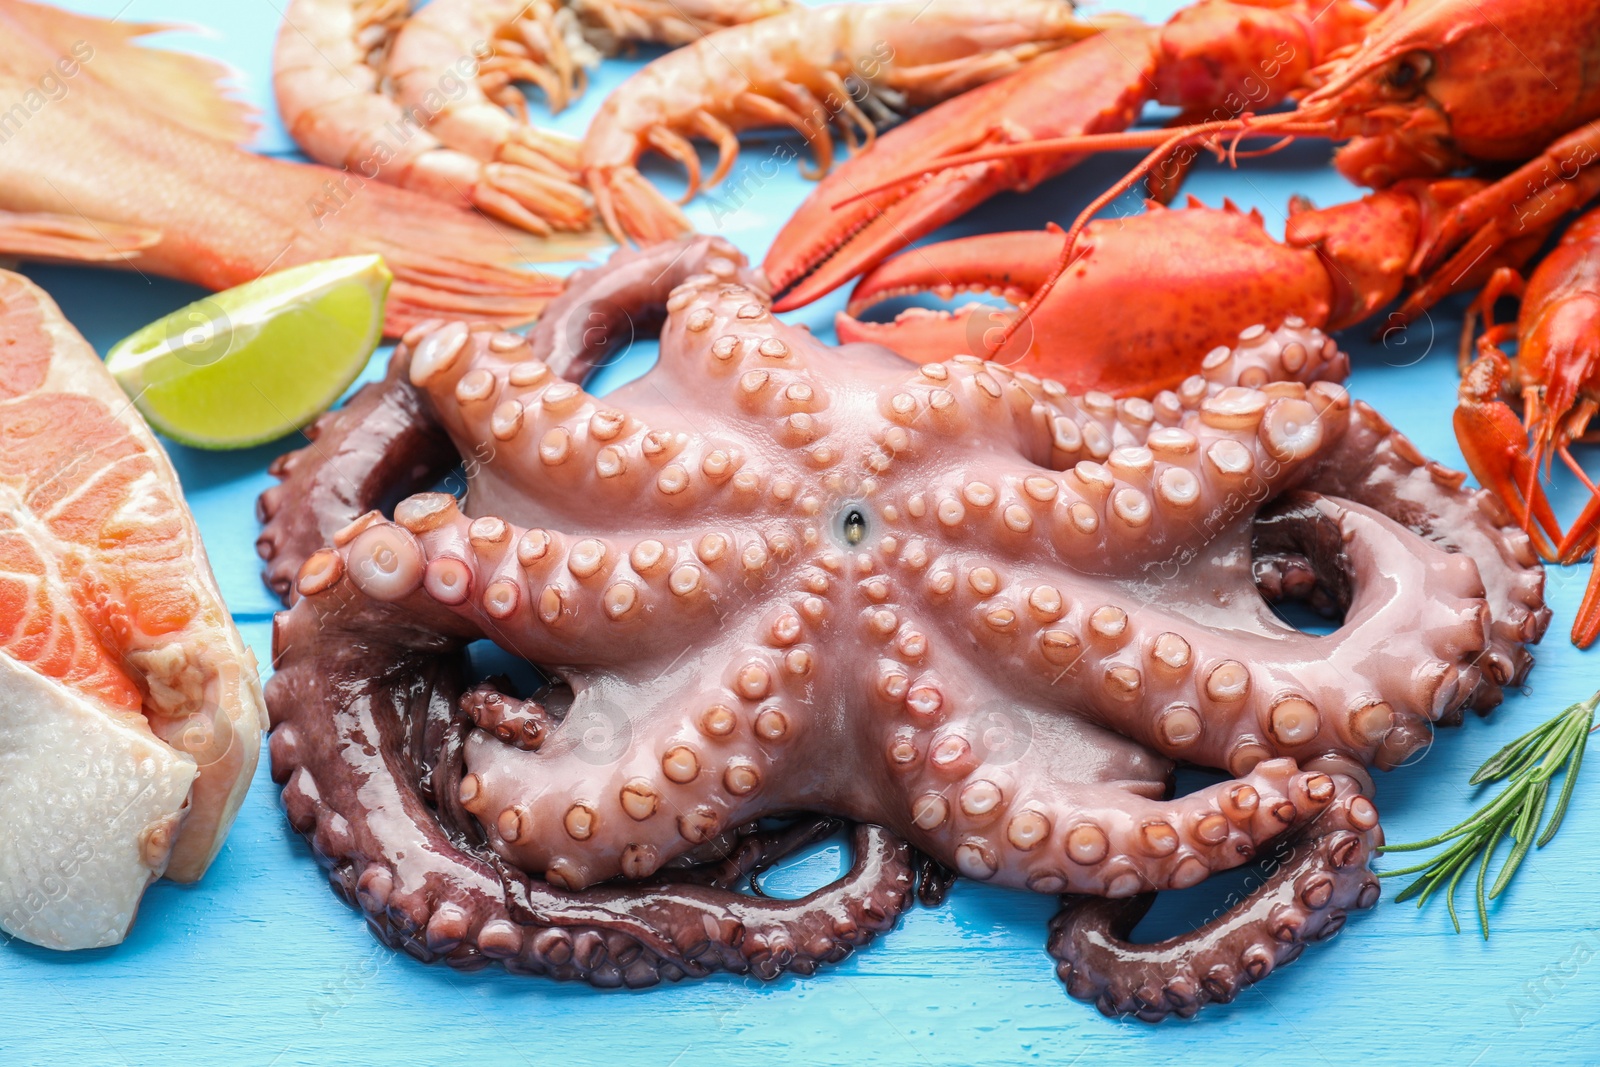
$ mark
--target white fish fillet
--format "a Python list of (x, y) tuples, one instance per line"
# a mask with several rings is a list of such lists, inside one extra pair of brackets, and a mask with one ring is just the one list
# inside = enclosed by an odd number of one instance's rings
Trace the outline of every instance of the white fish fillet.
[(9, 933), (50, 949), (97, 948), (121, 942), (134, 917), (142, 894), (159, 873), (146, 860), (166, 861), (166, 852), (156, 847), (181, 815), (197, 770), (194, 760), (157, 741), (147, 728), (120, 722), (78, 693), (0, 654), (0, 816), (8, 837), (0, 849), (0, 925)]

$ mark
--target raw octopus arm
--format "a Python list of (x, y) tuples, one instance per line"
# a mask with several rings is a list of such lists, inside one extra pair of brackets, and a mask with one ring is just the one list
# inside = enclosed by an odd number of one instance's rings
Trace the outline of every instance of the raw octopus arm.
[[(1032, 466), (1019, 465), (999, 484), (961, 469), (929, 485), (923, 496), (943, 527), (987, 526), (985, 535), (1022, 552), (1032, 537), (1049, 537), (1063, 557), (1100, 573), (1135, 574), (1184, 555), (1215, 510), (1231, 516), (1251, 500), (1263, 499), (1293, 485), (1344, 428), (1349, 401), (1343, 389), (1327, 381), (1344, 371), (1345, 357), (1329, 339), (1301, 324), (1276, 331), (1248, 330), (1234, 349), (1220, 348), (1205, 360), (1206, 374), (1191, 376), (1176, 392), (1164, 391), (1152, 401), (1114, 398), (1098, 391), (1071, 397), (1060, 383), (963, 356), (921, 368), (882, 408), (903, 439), (885, 443), (893, 452), (932, 453), (980, 427), (995, 445), (1012, 444)], [(1049, 525), (1035, 533), (1029, 509), (1043, 509)], [(1270, 395), (1255, 388), (1269, 381), (1281, 383)], [(1209, 523), (1212, 537), (1231, 522)], [(1290, 364), (1304, 381), (1286, 381)]]
[[(448, 323), (418, 341), (408, 372), (461, 448), (473, 448), (484, 472), (474, 483), (468, 509), (535, 525), (591, 525), (601, 516), (622, 511), (668, 529), (710, 498), (744, 511), (754, 506), (769, 457), (760, 450), (740, 447), (740, 426), (758, 426), (769, 433), (774, 411), (791, 414), (781, 425), (782, 443), (802, 443), (826, 432), (825, 396), (811, 384), (809, 358), (822, 347), (805, 332), (773, 319), (759, 275), (745, 268), (738, 252), (721, 239), (697, 237), (617, 254), (605, 267), (579, 273), (528, 339)], [(649, 384), (631, 383), (603, 399), (575, 384), (616, 348), (655, 331), (668, 312), (676, 314)], [(691, 423), (685, 412), (713, 403), (718, 417)], [(736, 356), (762, 360), (764, 368), (736, 374)]]
[(1528, 536), (1489, 490), (1465, 488), (1465, 474), (1426, 459), (1409, 440), (1369, 405), (1357, 402), (1350, 415), (1350, 426), (1343, 438), (1306, 482), (1306, 487), (1366, 504), (1449, 551), (1467, 553), (1477, 564), (1492, 612), (1491, 640), (1482, 657), (1482, 679), (1465, 704), (1484, 712), (1500, 703), (1502, 687), (1521, 684), (1534, 660), (1524, 645), (1540, 640), (1552, 616), (1543, 596), (1545, 576)]
[(681, 552), (651, 539), (628, 549), (602, 538), (571, 538), (548, 530), (521, 530), (495, 517), (466, 518), (450, 494), (426, 492), (397, 504), (393, 524), (372, 516), (336, 535), (334, 546), (314, 552), (298, 572), (295, 589), (302, 597), (340, 594), (343, 579), (356, 594), (379, 602), (400, 604), (415, 617), (476, 638), (487, 638), (531, 661), (617, 666), (635, 662), (718, 626), (729, 601), (744, 592), (739, 573), (727, 567), (710, 568), (688, 548)]
[(829, 816), (806, 815), (776, 829), (755, 831), (739, 838), (737, 846), (719, 860), (681, 869), (674, 866), (664, 867), (657, 877), (658, 881), (709, 885), (731, 890), (748, 878), (754, 891), (760, 895), (757, 880), (762, 873), (794, 852), (825, 840), (842, 827), (842, 820)]
[(402, 341), (383, 380), (366, 385), (340, 408), (325, 414), (304, 431), (309, 445), (275, 459), (268, 471), (281, 482), (263, 491), (256, 504), (263, 528), (255, 547), (266, 564), (263, 577), (273, 592), (290, 604), (298, 597), (293, 588), (294, 578), (308, 558), (360, 515), (432, 484), (456, 463), (457, 453), (431, 413), (423, 395), (408, 381), (409, 345)]
[(557, 376), (578, 383), (637, 333), (654, 334), (665, 320), (671, 291), (696, 275), (706, 274), (757, 290), (765, 290), (758, 272), (746, 267), (742, 254), (722, 237), (693, 235), (681, 239), (653, 244), (638, 249), (623, 247), (603, 267), (576, 271), (568, 279), (562, 294), (552, 301), (528, 335), (533, 357), (545, 362)]
[(272, 765), (292, 824), (307, 837), (339, 895), (361, 907), (378, 938), (425, 961), (441, 959), (463, 969), (501, 960), (508, 969), (607, 986), (641, 986), (721, 969), (770, 977), (787, 970), (808, 974), (818, 963), (841, 958), (892, 924), (909, 903), (912, 878), (909, 850), (877, 827), (857, 829), (855, 861), (845, 878), (796, 901), (756, 899), (710, 885), (654, 884), (568, 893), (522, 877), (445, 829), (430, 801), (453, 792), (448, 755), (429, 758), (465, 687), (462, 635), (403, 610), (348, 595), (331, 600), (309, 597), (278, 617), (274, 630)]
[[(1465, 703), (1483, 711), (1499, 704), (1502, 686), (1519, 685), (1534, 661), (1524, 644), (1540, 640), (1551, 617), (1543, 598), (1544, 576), (1528, 537), (1489, 491), (1463, 488), (1466, 475), (1424, 457), (1414, 444), (1367, 404), (1357, 401), (1353, 405), (1324, 411), (1323, 416), (1346, 424), (1324, 428), (1332, 445), (1300, 484), (1304, 488), (1367, 505), (1422, 537), (1454, 552), (1466, 553), (1478, 566), (1492, 614), (1491, 641), (1481, 660), (1482, 676)], [(1258, 386), (1278, 381), (1340, 381), (1348, 372), (1348, 360), (1325, 335), (1293, 319), (1275, 332), (1252, 326), (1233, 350), (1217, 349), (1205, 358), (1201, 375), (1184, 383), (1176, 396), (1200, 393), (1202, 377), (1212, 390), (1236, 384)], [(1161, 423), (1162, 413), (1173, 406), (1172, 394), (1162, 393), (1149, 405), (1139, 400), (1117, 402), (1125, 423), (1148, 407)]]
[[(1298, 490), (1282, 495), (1251, 518), (1235, 518), (1204, 556), (1204, 595), (1259, 611), (1267, 632), (1216, 627), (1176, 607), (1190, 594), (1184, 558), (1158, 561), (1137, 584), (1142, 596), (1119, 603), (1070, 596), (1054, 585), (1034, 584), (1031, 575), (989, 595), (969, 616), (969, 637), (990, 656), (1007, 656), (1011, 684), (1045, 707), (1070, 699), (1071, 711), (1172, 760), (1243, 774), (1273, 752), (1365, 780), (1365, 765), (1396, 766), (1428, 733), (1426, 723), (1456, 711), (1471, 690), (1488, 637), (1488, 611), (1475, 565), (1366, 507)], [(1306, 597), (1345, 620), (1334, 640), (1292, 632), (1269, 619), (1266, 598)], [(923, 707), (959, 703), (959, 694), (922, 682), (916, 698)], [(930, 610), (952, 610), (949, 594), (934, 594), (926, 603)], [(988, 586), (993, 574), (967, 570), (967, 582)]]
[[(796, 900), (746, 896), (710, 886), (693, 886), (659, 879), (641, 886), (592, 889), (572, 895), (584, 903), (621, 912), (666, 935), (684, 964), (747, 973), (767, 981), (785, 972), (813, 974), (819, 964), (838, 962), (877, 934), (889, 930), (911, 903), (914, 880), (910, 848), (884, 828), (863, 824), (854, 828), (852, 839), (854, 858), (848, 873), (836, 882)], [(548, 922), (548, 905), (535, 901), (530, 913)]]
[(1334, 803), (1302, 832), (1288, 839), (1287, 854), (1259, 888), (1218, 918), (1187, 934), (1150, 944), (1132, 944), (1126, 938), (1154, 900), (1153, 894), (1126, 900), (1065, 896), (1063, 909), (1052, 921), (1048, 952), (1058, 960), (1057, 971), (1072, 996), (1094, 1002), (1106, 1015), (1134, 1015), (1154, 1023), (1173, 1013), (1189, 1018), (1207, 1003), (1231, 1001), (1241, 989), (1260, 980), (1277, 967), (1298, 957), (1308, 943), (1334, 936), (1343, 926), (1350, 910), (1372, 907), (1381, 891), (1366, 862), (1383, 839), (1376, 810), (1351, 779), (1340, 776)]

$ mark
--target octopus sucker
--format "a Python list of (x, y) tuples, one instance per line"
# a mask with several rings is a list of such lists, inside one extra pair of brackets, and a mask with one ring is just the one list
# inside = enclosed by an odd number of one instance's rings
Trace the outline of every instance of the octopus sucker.
[[(418, 955), (614, 985), (731, 971), (809, 973), (893, 926), (922, 870), (924, 900), (939, 898), (945, 873), (1068, 898), (1049, 940), (1070, 993), (1151, 1020), (1231, 997), (1376, 900), (1366, 860), (1381, 839), (1368, 767), (1393, 767), (1468, 707), (1484, 711), (1524, 675), (1549, 614), (1527, 536), (1340, 386), (1349, 364), (1330, 339), (1302, 323), (1248, 330), (1176, 387), (1147, 401), (1110, 398), (967, 357), (915, 367), (870, 344), (832, 347), (772, 316), (765, 283), (725, 241), (701, 236), (630, 251), (575, 277), (527, 338), (446, 322), (412, 332), (397, 349), (387, 378), (320, 423), (316, 447), (280, 461), (261, 542), (270, 578), (292, 606), (277, 621), (273, 758), (291, 820), (383, 937)], [(758, 829), (764, 819), (796, 812), (853, 823), (855, 863), (842, 880), (796, 903), (736, 894), (728, 872), (807, 836)], [(1147, 893), (1182, 889), (1276, 849), (1288, 857), (1269, 881), (1200, 932), (1149, 947), (1125, 942)], [(641, 329), (660, 329), (662, 358), (646, 376), (601, 399), (583, 391), (586, 374)], [(468, 686), (464, 649), (483, 638), (531, 661), (552, 681), (549, 690), (516, 696), (499, 680)], [(1271, 604), (1298, 599), (1339, 621), (1325, 637), (1290, 629)], [(1184, 797), (1170, 792), (1177, 765), (1218, 769), (1225, 779)], [(418, 492), (459, 458), (468, 473), (465, 497)], [(381, 473), (336, 487), (329, 463), (365, 454)]]
[(1365, 865), (1370, 854), (1383, 841), (1375, 807), (1346, 778), (1316, 820), (1281, 841), (1272, 872), (1246, 902), (1188, 934), (1150, 946), (1132, 944), (1125, 939), (1153, 903), (1153, 893), (1122, 900), (1093, 896), (1068, 896), (1051, 924), (1049, 951), (1057, 960), (1057, 973), (1073, 997), (1093, 1002), (1106, 1016), (1133, 1014), (1154, 1022), (1174, 1013), (1189, 1018), (1207, 1003), (1228, 1003), (1245, 987), (1265, 978), (1272, 970), (1297, 958), (1308, 943), (1328, 939), (1342, 929), (1351, 911), (1372, 907), (1380, 896), (1378, 882)]

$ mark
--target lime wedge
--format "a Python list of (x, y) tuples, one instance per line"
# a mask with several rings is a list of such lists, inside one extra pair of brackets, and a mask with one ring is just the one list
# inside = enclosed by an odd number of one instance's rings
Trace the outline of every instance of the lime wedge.
[(382, 337), (385, 298), (393, 276), (379, 255), (363, 255), (315, 262), (277, 272), (187, 306), (143, 328), (116, 344), (105, 359), (108, 369), (154, 428), (180, 443), (207, 449), (245, 448), (278, 438), (305, 425), (333, 404), (359, 374)]

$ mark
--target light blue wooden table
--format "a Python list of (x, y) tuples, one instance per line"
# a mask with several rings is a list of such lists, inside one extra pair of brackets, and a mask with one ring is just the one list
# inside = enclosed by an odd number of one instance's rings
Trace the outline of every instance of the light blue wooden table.
[[(254, 1067), (334, 1064), (613, 1065), (845, 1063), (900, 1064), (1337, 1064), (1600, 1064), (1600, 767), (1590, 770), (1559, 838), (1534, 858), (1493, 911), (1493, 940), (1453, 933), (1443, 909), (1385, 903), (1260, 986), (1188, 1023), (1113, 1022), (1064, 995), (1042, 946), (1053, 900), (960, 882), (943, 908), (913, 910), (890, 936), (819, 976), (764, 985), (730, 976), (631, 994), (423, 966), (374, 942), (357, 914), (335, 900), (305, 845), (287, 826), (264, 762), (223, 855), (197, 887), (154, 886), (125, 945), (66, 956), (14, 942), (0, 949), (0, 1066), (222, 1064)], [(1528, 688), (1485, 721), (1443, 733), (1423, 759), (1380, 778), (1378, 800), (1391, 841), (1426, 837), (1476, 805), (1464, 783), (1477, 764), (1500, 744), (1600, 686), (1595, 657), (1577, 653), (1565, 639), (1587, 570), (1550, 572), (1555, 619)], [(288, 443), (238, 454), (208, 454), (170, 445), (228, 603), (263, 663), (274, 602), (258, 580), (253, 499), (270, 481), (264, 468)], [(1434, 458), (1462, 465), (1450, 428), (1459, 307), (1450, 306), (1385, 348), (1357, 329), (1344, 339), (1354, 354), (1353, 392), (1377, 405)], [(271, 113), (270, 51), (283, 6), (276, 0), (76, 0), (68, 6), (109, 17), (201, 23), (210, 33), (166, 35), (163, 43), (215, 55), (238, 66), (243, 93), (268, 115), (257, 148), (279, 155), (293, 150)], [(28, 269), (101, 352), (128, 331), (193, 299), (197, 291), (157, 279), (76, 269)], [(1303, 145), (1234, 173), (1202, 168), (1189, 187), (1212, 205), (1226, 195), (1263, 211), (1278, 234), (1291, 192), (1329, 204), (1358, 195), (1328, 168), (1326, 146)], [(1002, 197), (961, 222), (960, 232), (1027, 227), (1069, 218), (1126, 165), (1126, 158), (1091, 164), (1025, 197)], [(766, 182), (743, 208), (704, 197), (690, 211), (701, 228), (726, 234), (756, 260), (808, 187), (791, 165)], [(1163, 900), (1140, 932), (1163, 936), (1186, 928), (1184, 914), (1208, 915), (1228, 889), (1219, 880)], [(826, 846), (772, 879), (774, 891), (797, 892), (830, 879), (841, 867), (838, 846)], [(559, 126), (580, 133), (602, 96), (638, 64), (616, 60)], [(838, 296), (792, 317), (829, 337)], [(640, 343), (610, 380), (646, 367), (654, 348)], [(1120, 6), (1156, 18), (1173, 7), (1167, 0), (1142, 0)], [(1563, 481), (1557, 506), (1570, 517), (1582, 501)], [(773, 149), (754, 147), (740, 165), (757, 166)]]

